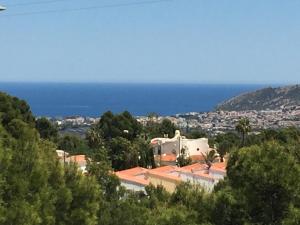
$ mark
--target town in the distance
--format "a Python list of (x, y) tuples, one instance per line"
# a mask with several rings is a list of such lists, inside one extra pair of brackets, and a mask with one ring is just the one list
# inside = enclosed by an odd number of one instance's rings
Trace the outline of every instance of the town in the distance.
[(300, 4), (300, 0), (203, 1), (197, 0), (101, 0), (97, 1), (71, 0), (0, 0), (0, 63), (0, 225), (300, 225)]
[[(226, 176), (226, 167), (228, 155), (226, 157), (227, 149), (231, 147), (227, 140), (216, 143), (212, 143), (208, 140), (219, 139), (224, 135), (232, 133), (236, 131), (249, 135), (259, 135), (262, 130), (278, 130), (291, 127), (300, 128), (300, 107), (295, 100), (288, 99), (291, 104), (277, 104), (277, 108), (268, 108), (257, 110), (253, 109), (243, 110), (234, 110), (230, 111), (221, 109), (232, 100), (229, 100), (217, 106), (217, 110), (210, 112), (193, 112), (171, 116), (160, 116), (155, 113), (151, 113), (146, 116), (136, 116), (135, 118), (145, 129), (154, 124), (159, 124), (163, 126), (170, 124), (177, 129), (174, 133), (167, 133), (162, 137), (152, 137), (148, 139), (144, 137), (150, 144), (153, 154), (155, 166), (147, 166), (147, 168), (135, 167), (117, 171), (116, 175), (120, 178), (121, 184), (129, 190), (146, 192), (144, 188), (150, 184), (161, 185), (169, 192), (174, 192), (177, 185), (181, 182), (191, 182), (200, 185), (207, 191), (212, 191), (215, 185)], [(84, 137), (88, 131), (106, 119), (77, 116), (71, 116), (64, 118), (49, 118), (49, 120), (59, 128), (61, 134), (65, 135), (71, 134)], [(57, 150), (57, 154), (62, 162), (76, 162), (80, 167), (84, 174), (88, 171), (86, 169), (88, 158), (84, 155), (75, 155), (69, 156), (69, 152), (62, 150)], [(238, 127), (240, 123), (244, 123), (243, 125), (245, 130), (239, 131)], [(259, 96), (262, 91), (265, 95), (265, 89), (255, 92)], [(298, 85), (287, 88), (299, 90)], [(283, 88), (276, 88), (271, 90), (279, 91)], [(218, 154), (224, 150), (225, 151), (222, 155)], [(131, 132), (125, 129), (124, 133)], [(234, 97), (235, 102), (238, 97)], [(234, 137), (238, 140), (238, 135)], [(241, 95), (244, 100), (245, 96)], [(286, 98), (283, 94), (282, 98)], [(246, 101), (254, 101), (250, 99)]]
[[(244, 117), (248, 118), (251, 123), (253, 132), (257, 132), (262, 129), (277, 129), (291, 126), (300, 127), (300, 85), (289, 86), (276, 88), (265, 88), (254, 92), (242, 94), (219, 104), (214, 111), (208, 112), (199, 112), (179, 113), (175, 115), (165, 116), (161, 116), (155, 113), (150, 113), (147, 115), (135, 117), (141, 123), (145, 125), (149, 120), (161, 123), (164, 119), (168, 119), (179, 128), (187, 132), (191, 130), (203, 131), (211, 135), (215, 135), (217, 134), (235, 130), (235, 126), (239, 119)], [(69, 116), (67, 117), (48, 117), (51, 121), (59, 126), (61, 132), (69, 132), (83, 135), (89, 127), (98, 122), (100, 118), (77, 116)]]
[[(275, 99), (267, 98), (277, 107), (262, 109), (260, 102), (264, 106), (268, 103), (259, 96), (260, 101), (243, 97), (236, 97), (217, 106), (218, 111), (205, 113), (192, 113), (170, 117), (159, 117), (154, 112), (144, 117), (136, 117), (127, 111), (116, 113), (109, 111), (103, 113), (100, 118), (69, 117), (63, 120), (49, 120), (43, 117), (35, 117), (32, 113), (29, 105), (23, 100), (0, 91), (0, 224), (38, 224), (134, 225), (220, 225), (231, 224), (238, 225), (255, 224), (292, 225), (299, 224), (300, 157), (299, 150), (300, 137), (299, 120), (299, 92), (278, 98), (275, 94), (279, 91), (271, 89), (271, 94)], [(255, 103), (257, 109), (244, 109), (249, 101)], [(238, 106), (231, 101), (238, 102)]]
[[(258, 131), (261, 129), (276, 129), (291, 126), (300, 127), (300, 106), (294, 106), (280, 109), (278, 110), (267, 110), (227, 111), (197, 112), (193, 112), (181, 114), (177, 114), (173, 116), (160, 116), (154, 113), (147, 116), (137, 116), (136, 119), (143, 124), (146, 124), (149, 120), (153, 120), (158, 123), (162, 122), (165, 118), (173, 122), (175, 125), (184, 130), (200, 130), (213, 135), (235, 130), (235, 126), (239, 119), (246, 116), (250, 121), (253, 128), (253, 132)], [(62, 132), (68, 132), (80, 134), (84, 134), (88, 128), (99, 121), (101, 117), (69, 116), (67, 117), (48, 117), (53, 123), (57, 124)]]

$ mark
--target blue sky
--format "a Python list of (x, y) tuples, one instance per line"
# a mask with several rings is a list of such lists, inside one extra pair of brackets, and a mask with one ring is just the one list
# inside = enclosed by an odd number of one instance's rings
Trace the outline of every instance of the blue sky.
[(0, 4), (7, 5), (8, 10), (0, 13), (0, 66), (0, 81), (57, 82), (111, 82), (218, 83), (300, 83), (300, 0), (176, 0), (160, 3), (82, 11), (21, 16), (7, 16), (21, 13), (48, 10), (81, 8), (81, 7), (134, 2), (138, 2), (143, 0), (66, 0), (56, 3), (22, 6), (17, 7), (13, 4), (33, 2), (35, 0), (0, 0)]

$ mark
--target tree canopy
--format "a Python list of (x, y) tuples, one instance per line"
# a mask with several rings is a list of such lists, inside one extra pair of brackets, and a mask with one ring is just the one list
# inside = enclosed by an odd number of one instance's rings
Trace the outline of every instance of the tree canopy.
[[(57, 143), (53, 143), (52, 127), (43, 119), (36, 122), (27, 104), (23, 101), (5, 94), (0, 94), (0, 112), (1, 116), (0, 129), (0, 224), (7, 225), (15, 224), (26, 225), (146, 225), (248, 225), (291, 225), (300, 224), (300, 131), (296, 128), (289, 128), (278, 130), (265, 130), (256, 135), (249, 135), (244, 147), (240, 147), (239, 137), (233, 133), (216, 136), (215, 140), (219, 154), (223, 152), (229, 153), (227, 168), (227, 177), (217, 185), (212, 193), (207, 193), (199, 186), (184, 182), (178, 185), (174, 193), (169, 193), (161, 186), (146, 186), (145, 192), (132, 192), (124, 189), (113, 171), (139, 166), (148, 167), (153, 165), (153, 155), (147, 139), (142, 134), (149, 136), (154, 135), (173, 134), (176, 128), (169, 120), (155, 127), (143, 129), (131, 114), (127, 112), (115, 115), (110, 112), (105, 113), (99, 123), (88, 131), (86, 139), (68, 135), (59, 137)], [(83, 174), (78, 169), (76, 164), (65, 164), (59, 161), (56, 154), (57, 145), (61, 148), (76, 153), (80, 150), (89, 153), (87, 174)], [(81, 145), (88, 149), (83, 150)]]

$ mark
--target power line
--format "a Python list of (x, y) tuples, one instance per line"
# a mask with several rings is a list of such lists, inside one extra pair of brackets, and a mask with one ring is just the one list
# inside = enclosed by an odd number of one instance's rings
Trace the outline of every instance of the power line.
[[(10, 14), (4, 15), (0, 17), (8, 17), (25, 16), (43, 14), (61, 13), (68, 12), (85, 11), (94, 10), (108, 8), (116, 8), (134, 6), (143, 5), (147, 5), (165, 2), (171, 2), (175, 0), (144, 0), (146, 1), (141, 1), (129, 2), (125, 3), (111, 4), (99, 6), (95, 6), (76, 8), (66, 9), (46, 10), (40, 11), (26, 12), (22, 13)], [(60, 1), (58, 0), (52, 0), (55, 1)], [(59, 0), (62, 1), (64, 0)]]
[(27, 6), (36, 5), (47, 4), (60, 2), (69, 1), (71, 0), (47, 0), (45, 1), (39, 1), (27, 2), (23, 3), (9, 4), (5, 6), (8, 7), (16, 7)]

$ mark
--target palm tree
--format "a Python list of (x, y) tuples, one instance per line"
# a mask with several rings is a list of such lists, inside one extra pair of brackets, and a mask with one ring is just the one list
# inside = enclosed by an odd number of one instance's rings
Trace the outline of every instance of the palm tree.
[(104, 141), (102, 135), (101, 136), (101, 131), (99, 131), (94, 127), (90, 129), (89, 129), (86, 134), (86, 139), (88, 142), (89, 147), (92, 148), (98, 148), (104, 145)]
[(211, 151), (204, 153), (206, 154), (201, 153), (207, 166), (207, 171), (208, 169), (208, 172), (211, 167), (213, 162), (219, 157), (215, 150), (211, 150)]
[(247, 134), (251, 131), (251, 127), (250, 122), (248, 118), (243, 118), (239, 120), (237, 125), (236, 126), (237, 133), (238, 131), (242, 136), (242, 146), (246, 145), (245, 144), (245, 139)]
[(217, 144), (217, 151), (220, 157), (220, 161), (223, 162), (224, 162), (224, 157), (229, 151), (231, 147), (232, 149), (232, 142), (231, 144), (228, 140), (225, 140), (221, 141), (221, 142)]

